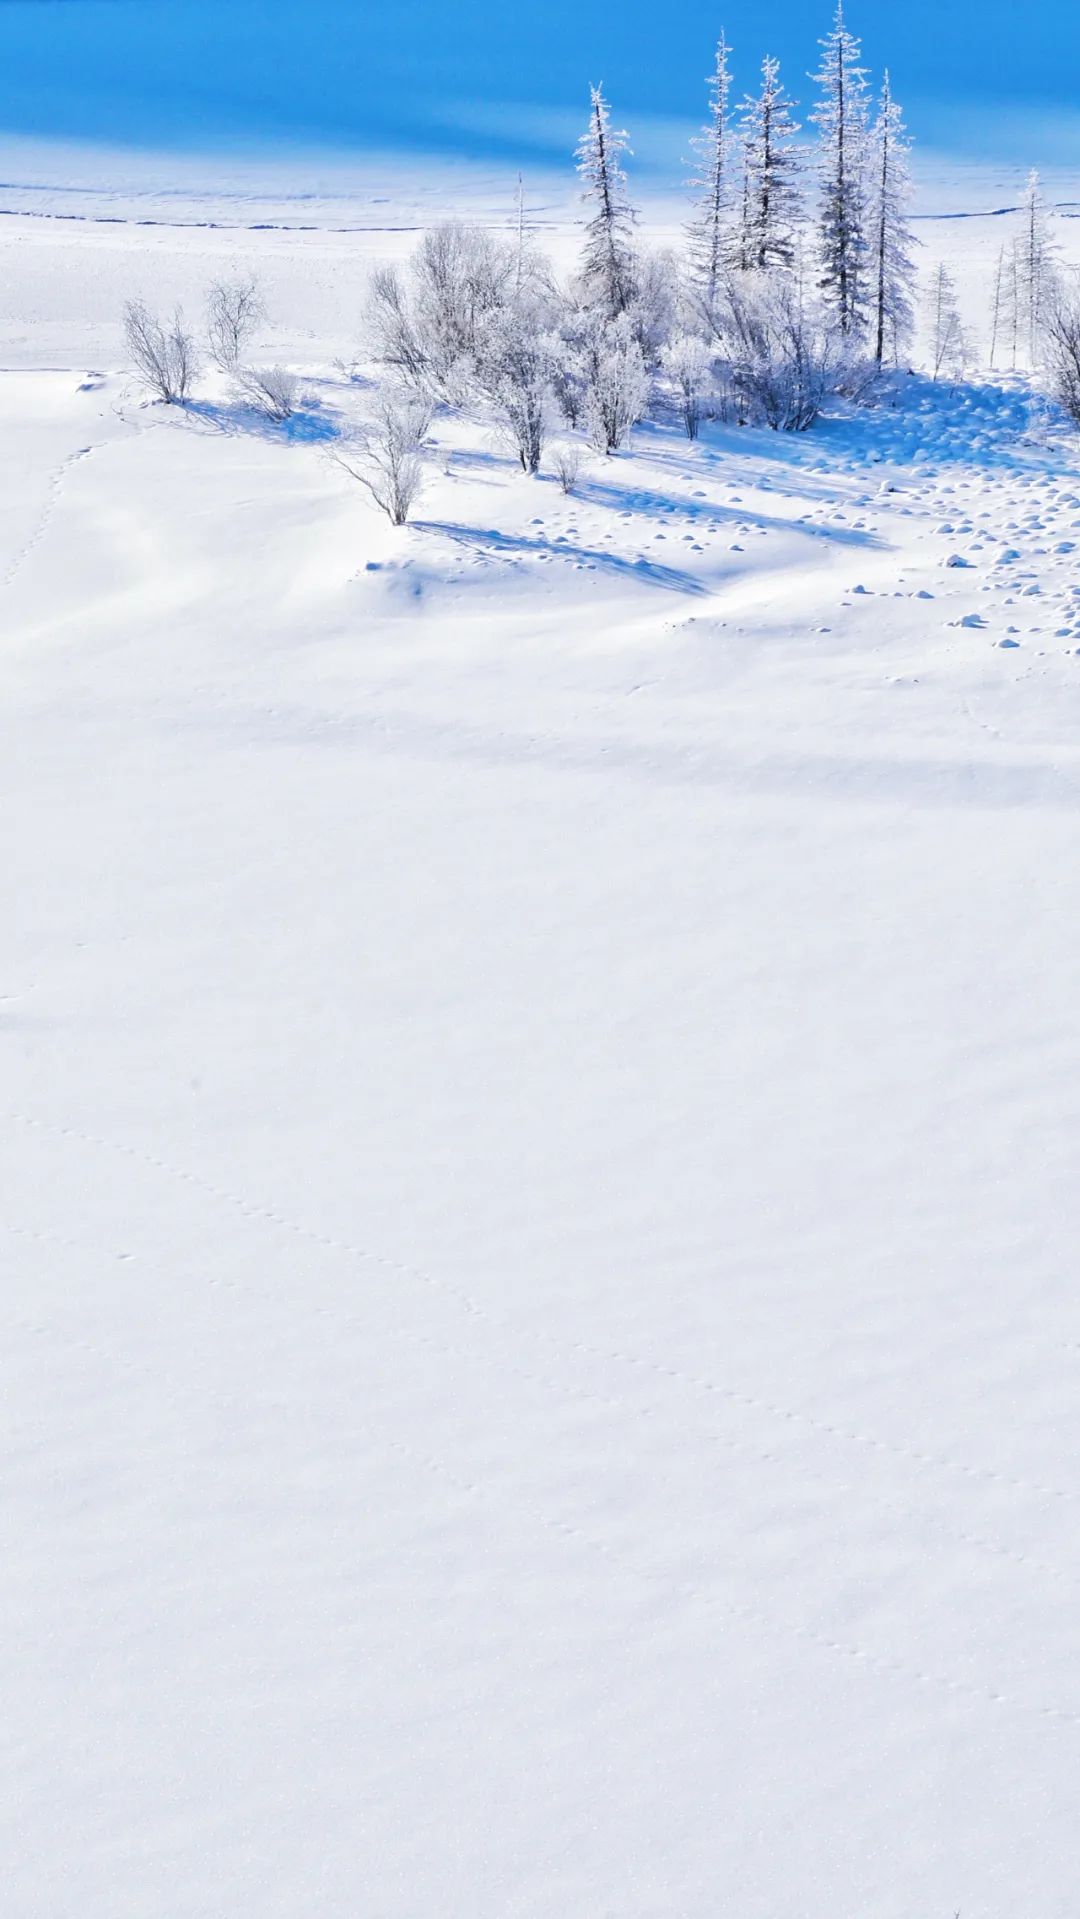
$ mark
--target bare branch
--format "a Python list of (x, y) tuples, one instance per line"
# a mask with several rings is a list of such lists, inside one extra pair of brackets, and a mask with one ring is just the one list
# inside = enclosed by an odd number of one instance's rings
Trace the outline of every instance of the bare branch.
[(161, 322), (141, 300), (131, 300), (124, 307), (123, 323), (126, 342), (138, 375), (142, 382), (166, 404), (182, 404), (186, 401), (197, 370), (197, 362), (193, 338), (185, 329), (181, 308), (176, 307), (170, 323)]
[(236, 370), (235, 376), (238, 389), (273, 421), (279, 423), (287, 421), (295, 412), (299, 391), (299, 380), (292, 371), (279, 365), (265, 368), (245, 368)]
[(334, 453), (334, 462), (361, 484), (395, 527), (405, 525), (423, 483), (422, 444), (431, 423), (431, 406), (415, 396), (390, 390), (380, 397), (374, 419), (361, 429), (348, 453)]
[(210, 354), (216, 365), (224, 372), (234, 372), (238, 367), (258, 325), (265, 319), (265, 308), (258, 284), (254, 277), (212, 284), (207, 297), (207, 335)]

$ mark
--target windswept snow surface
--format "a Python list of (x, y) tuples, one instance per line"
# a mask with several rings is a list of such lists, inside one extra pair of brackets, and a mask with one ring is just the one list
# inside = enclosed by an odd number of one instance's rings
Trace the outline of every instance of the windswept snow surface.
[[(829, 421), (801, 440), (714, 428), (697, 450), (660, 426), (588, 471), (577, 499), (518, 475), (484, 430), (446, 418), (417, 525), (393, 533), (325, 452), (366, 396), (333, 368), (363, 274), (344, 239), (282, 242), (273, 295), (309, 393), (292, 431), (261, 427), (206, 386), (187, 413), (142, 404), (119, 367), (114, 319), (131, 245), (24, 223), (4, 236), (5, 337), (0, 378), (0, 756), (6, 891), (0, 970), (5, 1539), (0, 1598), (3, 1919), (951, 1919), (1073, 1919), (1080, 1713), (1077, 1089), (1080, 1085), (1080, 446), (1015, 382), (904, 389), (902, 406)], [(139, 244), (142, 285), (164, 301), (193, 266), (188, 238)]]

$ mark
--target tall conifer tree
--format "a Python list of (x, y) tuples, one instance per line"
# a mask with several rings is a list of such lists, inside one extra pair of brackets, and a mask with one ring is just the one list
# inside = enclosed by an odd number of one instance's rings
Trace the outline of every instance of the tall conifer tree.
[(832, 30), (822, 42), (822, 64), (814, 79), (821, 89), (821, 99), (812, 117), (819, 133), (821, 285), (833, 307), (841, 333), (848, 337), (862, 331), (867, 309), (866, 264), (867, 248), (865, 178), (867, 151), (867, 77), (860, 63), (860, 43), (846, 28), (842, 4), (839, 0)]
[(583, 198), (594, 209), (586, 227), (582, 272), (587, 287), (597, 303), (605, 306), (612, 320), (617, 318), (630, 306), (634, 290), (634, 257), (632, 239), (635, 216), (628, 197), (623, 157), (629, 150), (627, 134), (611, 125), (610, 109), (600, 87), (592, 87), (589, 126), (577, 149), (578, 170), (583, 182)]

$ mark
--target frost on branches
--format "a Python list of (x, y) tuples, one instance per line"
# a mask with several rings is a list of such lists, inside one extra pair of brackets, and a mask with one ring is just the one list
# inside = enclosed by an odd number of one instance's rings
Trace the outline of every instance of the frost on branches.
[(868, 207), (872, 278), (871, 317), (874, 357), (880, 366), (887, 354), (896, 361), (910, 342), (913, 329), (913, 294), (915, 270), (911, 255), (914, 244), (907, 213), (912, 191), (907, 158), (909, 147), (900, 108), (892, 96), (889, 74), (886, 69), (873, 133)]
[(1035, 368), (1040, 364), (1044, 323), (1053, 302), (1057, 284), (1056, 247), (1052, 238), (1048, 212), (1042, 195), (1038, 173), (1032, 170), (1026, 183), (1022, 214), (1022, 228), (1016, 255), (1016, 291), (1017, 318), (1026, 339), (1029, 366)]
[(861, 50), (858, 40), (845, 29), (842, 3), (838, 5), (833, 27), (822, 43), (822, 64), (814, 79), (823, 91), (812, 119), (819, 133), (821, 286), (831, 304), (842, 336), (857, 336), (864, 324), (867, 304), (865, 171), (867, 158), (867, 76), (860, 63)]
[(758, 97), (745, 99), (743, 110), (744, 166), (743, 179), (743, 252), (747, 267), (761, 271), (792, 267), (795, 255), (795, 231), (802, 215), (799, 182), (800, 163), (795, 138), (799, 130), (792, 113), (792, 106), (779, 79), (779, 62), (767, 56), (762, 65), (762, 86)]
[(577, 149), (578, 170), (583, 182), (583, 197), (593, 210), (587, 224), (581, 276), (594, 302), (605, 307), (612, 321), (627, 311), (634, 297), (634, 254), (632, 237), (635, 215), (629, 202), (622, 156), (630, 150), (626, 132), (612, 128), (609, 107), (600, 87), (592, 87), (589, 126)]
[(957, 305), (955, 283), (946, 266), (941, 262), (934, 275), (930, 288), (927, 313), (931, 368), (935, 382), (942, 377), (959, 378), (963, 372), (968, 352), (968, 344)]
[[(694, 143), (698, 164), (683, 256), (638, 244), (624, 167), (629, 136), (614, 126), (602, 88), (591, 88), (589, 125), (575, 152), (587, 211), (580, 271), (562, 283), (528, 231), (523, 180), (505, 230), (451, 220), (425, 232), (404, 264), (377, 268), (368, 285), (365, 358), (376, 375), (373, 410), (338, 459), (396, 525), (406, 524), (424, 478), (427, 422), (440, 410), (463, 409), (493, 427), (527, 476), (552, 471), (567, 494), (577, 485), (585, 450), (615, 456), (649, 412), (678, 421), (690, 441), (713, 419), (805, 432), (833, 399), (850, 404), (883, 397), (882, 366), (899, 361), (912, 345), (915, 278), (908, 135), (886, 70), (872, 119), (859, 45), (838, 5), (816, 75), (817, 201), (808, 211), (795, 112), (771, 55), (762, 61), (760, 88), (733, 114), (730, 47), (721, 32), (710, 82), (708, 122)], [(998, 257), (988, 308), (989, 362), (1040, 368), (1065, 410), (1080, 424), (1080, 295), (1059, 269), (1053, 219), (1033, 173)], [(129, 300), (123, 315), (129, 358), (138, 379), (163, 403), (184, 404), (206, 358), (274, 425), (287, 425), (301, 397), (296, 374), (285, 366), (252, 366), (247, 353), (266, 316), (256, 282), (237, 277), (210, 288), (202, 342), (189, 332), (178, 309), (169, 319)], [(943, 263), (922, 288), (924, 361), (936, 381), (961, 377), (971, 354), (949, 269)], [(890, 381), (887, 398), (900, 404), (904, 385)]]
[[(798, 431), (812, 426), (832, 396), (854, 403), (881, 393), (880, 369), (909, 352), (914, 332), (915, 279), (908, 135), (886, 70), (873, 114), (859, 46), (839, 6), (816, 73), (817, 205), (807, 210), (796, 116), (773, 57), (763, 59), (760, 88), (733, 114), (730, 47), (721, 32), (710, 87), (708, 123), (694, 144), (699, 162), (683, 257), (638, 245), (623, 162), (629, 148), (600, 87), (591, 89), (589, 126), (575, 153), (588, 209), (580, 271), (564, 285), (528, 236), (521, 176), (508, 242), (485, 228), (451, 222), (424, 235), (407, 264), (374, 274), (368, 313), (371, 355), (392, 383), (433, 407), (474, 406), (492, 421), (527, 475), (556, 463), (567, 487), (573, 487), (584, 444), (612, 456), (655, 404), (694, 440), (710, 418)], [(1052, 223), (1033, 175), (1014, 230), (999, 257), (990, 316), (990, 365), (1004, 348), (1040, 359), (1069, 407), (1080, 406), (1080, 302), (1066, 298), (1056, 266)], [(970, 353), (949, 271), (943, 266), (924, 289), (927, 362), (937, 380), (961, 374)]]
[(730, 227), (736, 142), (729, 103), (732, 81), (729, 63), (730, 49), (722, 32), (717, 47), (715, 68), (709, 83), (709, 122), (692, 143), (699, 169), (689, 183), (700, 195), (688, 232), (691, 282), (707, 311), (714, 307), (730, 243)]

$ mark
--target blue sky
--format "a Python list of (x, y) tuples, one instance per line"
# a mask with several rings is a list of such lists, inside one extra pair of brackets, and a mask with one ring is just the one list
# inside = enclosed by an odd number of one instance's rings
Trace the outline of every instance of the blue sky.
[[(806, 104), (816, 42), (830, 11), (798, 0), (680, 0), (670, 9), (634, 0), (365, 0), (0, 0), (0, 132), (192, 151), (292, 145), (350, 151), (432, 151), (544, 165), (565, 159), (592, 79), (601, 79), (645, 160), (666, 161), (700, 114), (712, 44), (722, 24), (735, 47), (739, 89), (750, 85), (763, 53), (779, 55), (791, 91)], [(849, 23), (863, 36), (865, 57), (875, 73), (887, 62), (917, 140), (945, 151), (1035, 164), (1070, 163), (1080, 154), (1080, 23), (1075, 0), (1044, 0), (1024, 13), (1010, 0), (848, 0)]]

